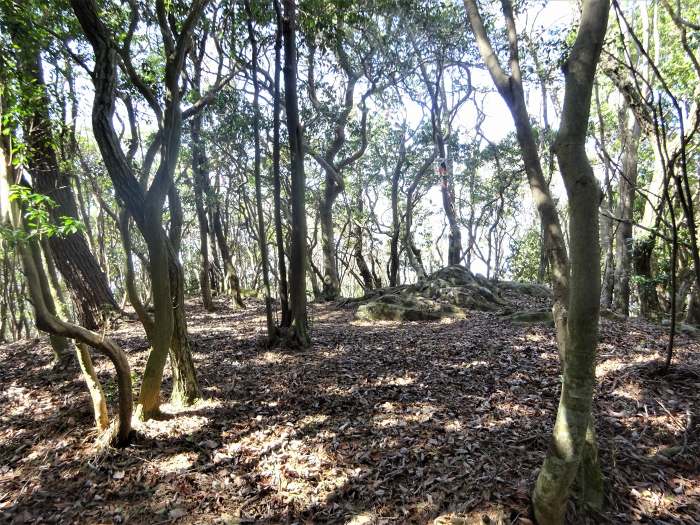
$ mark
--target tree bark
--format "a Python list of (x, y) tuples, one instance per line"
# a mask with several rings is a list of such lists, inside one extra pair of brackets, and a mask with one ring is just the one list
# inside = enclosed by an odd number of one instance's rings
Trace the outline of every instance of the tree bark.
[[(27, 103), (33, 110), (29, 115), (25, 123), (25, 135), (30, 152), (29, 168), (36, 191), (52, 198), (58, 206), (51, 211), (52, 220), (57, 222), (59, 217), (64, 216), (79, 220), (79, 214), (69, 177), (59, 169), (52, 133), (52, 126), (49, 114), (49, 103), (42, 71), (40, 54), (25, 46), (22, 54), (22, 66), (24, 75), (34, 86), (34, 95)], [(85, 236), (78, 232), (64, 236), (53, 235), (49, 240), (52, 254), (59, 271), (66, 281), (73, 300), (79, 312), (80, 323), (90, 329), (95, 329), (101, 326), (105, 315), (118, 309), (106, 277), (90, 249)]]
[(283, 22), (285, 101), (290, 153), (291, 195), (292, 218), (291, 225), (290, 274), (290, 303), (293, 322), (288, 334), (288, 343), (293, 346), (306, 347), (310, 345), (306, 304), (306, 222), (305, 199), (305, 178), (303, 158), (303, 134), (299, 119), (297, 92), (296, 12), (296, 0), (284, 0), (284, 15)]
[[(110, 436), (118, 445), (126, 445), (130, 439), (131, 429), (132, 402), (131, 377), (128, 361), (125, 354), (111, 339), (80, 326), (58, 319), (55, 314), (49, 283), (41, 263), (41, 250), (36, 238), (29, 238), (17, 245), (26, 278), (30, 300), (35, 312), (35, 321), (37, 328), (55, 337), (75, 339), (77, 343), (82, 343), (93, 347), (111, 360), (116, 370), (119, 402), (118, 418), (114, 435)], [(1, 139), (0, 152), (0, 221), (4, 224), (8, 224), (14, 229), (23, 229), (20, 210), (18, 204), (9, 200), (9, 186), (15, 182), (11, 157), (12, 148), (9, 142), (9, 135), (3, 134), (3, 124), (5, 111), (4, 100), (0, 89), (0, 135)], [(5, 67), (0, 56), (0, 69)]]
[[(106, 167), (118, 196), (124, 203), (141, 231), (148, 248), (154, 312), (154, 325), (150, 339), (152, 347), (146, 363), (139, 400), (139, 417), (148, 418), (159, 414), (160, 390), (164, 368), (169, 350), (173, 368), (183, 364), (186, 368), (174, 371), (173, 378), (177, 381), (193, 381), (194, 377), (189, 368), (191, 364), (181, 299), (182, 287), (181, 276), (173, 248), (163, 228), (163, 209), (166, 197), (170, 191), (181, 143), (182, 120), (180, 78), (192, 31), (208, 0), (194, 0), (178, 32), (169, 23), (164, 3), (156, 2), (158, 24), (163, 40), (165, 63), (164, 79), (165, 103), (162, 108), (150, 88), (144, 84), (135, 72), (130, 75), (132, 82), (147, 100), (158, 120), (159, 128), (153, 143), (153, 151), (160, 150), (160, 162), (149, 189), (145, 192), (122, 148), (113, 124), (117, 78), (117, 52), (121, 51), (121, 61), (130, 61), (128, 50), (118, 49), (108, 29), (98, 14), (99, 10), (95, 0), (71, 0), (71, 6), (95, 54), (95, 64), (92, 78), (95, 89), (92, 117), (93, 131)], [(197, 390), (197, 384), (175, 385), (172, 392), (179, 397), (181, 386), (189, 393)], [(170, 206), (175, 204), (171, 195)]]
[(634, 200), (636, 193), (638, 154), (641, 129), (635, 117), (628, 109), (627, 105), (623, 104), (620, 113), (620, 129), (621, 147), (623, 152), (622, 165), (618, 187), (619, 201), (618, 216), (621, 220), (617, 227), (615, 274), (615, 284), (614, 309), (625, 316), (629, 316), (630, 290), (630, 283), (632, 267), (632, 259), (631, 255), (633, 239), (633, 222)]
[(565, 83), (565, 94), (560, 127), (555, 144), (555, 150), (569, 200), (571, 267), (567, 330), (561, 395), (550, 448), (537, 480), (533, 496), (533, 504), (537, 521), (542, 525), (563, 523), (571, 486), (583, 465), (585, 475), (578, 479), (595, 485), (582, 487), (584, 493), (601, 493), (595, 486), (601, 482), (596, 457), (585, 457), (585, 453), (595, 441), (591, 411), (595, 377), (595, 366), (600, 300), (600, 255), (598, 213), (600, 190), (587, 156), (585, 146), (594, 76), (605, 36), (610, 5), (608, 0), (585, 0), (577, 36), (568, 59), (564, 65)]
[(277, 248), (278, 282), (281, 312), (280, 326), (285, 329), (291, 325), (291, 313), (289, 305), (289, 290), (287, 278), (287, 270), (285, 254), (282, 218), (280, 159), (281, 142), (280, 137), (280, 122), (281, 106), (280, 95), (281, 73), (282, 31), (282, 15), (278, 1), (274, 1), (274, 6), (276, 18), (274, 76), (273, 99), (273, 143), (272, 160), (273, 182), (274, 208), (275, 236)]
[(205, 185), (203, 181), (208, 175), (206, 167), (206, 157), (205, 148), (201, 134), (202, 115), (201, 113), (192, 118), (190, 130), (192, 145), (192, 163), (193, 185), (200, 238), (200, 253), (201, 257), (200, 280), (200, 292), (202, 297), (203, 305), (207, 311), (214, 311), (214, 306), (211, 293), (212, 287), (210, 277), (211, 270), (210, 265), (208, 244), (209, 234), (209, 226), (205, 206), (203, 189)]
[(565, 347), (566, 335), (566, 314), (569, 292), (568, 288), (569, 264), (566, 246), (555, 202), (552, 197), (539, 159), (538, 148), (530, 122), (525, 100), (519, 61), (515, 24), (510, 2), (506, 0), (502, 1), (507, 28), (510, 51), (511, 75), (506, 74), (501, 66), (489, 40), (476, 4), (476, 0), (464, 0), (470, 25), (475, 35), (480, 52), (498, 91), (507, 104), (512, 115), (530, 189), (544, 232), (545, 249), (551, 273), (553, 297), (553, 316), (556, 328), (559, 349), (562, 356)]
[(262, 277), (265, 296), (265, 308), (268, 339), (271, 343), (277, 338), (276, 327), (273, 319), (272, 308), (272, 301), (269, 277), (269, 258), (266, 229), (263, 208), (261, 170), (260, 121), (259, 96), (260, 88), (258, 78), (258, 45), (253, 24), (253, 16), (249, 0), (243, 0), (248, 17), (248, 33), (251, 46), (251, 55), (253, 90), (254, 88), (253, 103), (254, 167), (255, 193), (258, 237), (262, 268)]

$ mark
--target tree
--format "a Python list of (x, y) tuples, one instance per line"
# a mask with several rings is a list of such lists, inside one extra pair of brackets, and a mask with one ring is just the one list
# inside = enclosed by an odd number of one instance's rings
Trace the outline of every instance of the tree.
[(292, 317), (292, 323), (287, 337), (288, 345), (305, 347), (310, 344), (306, 306), (306, 230), (305, 185), (303, 142), (303, 133), (299, 120), (299, 111), (297, 95), (296, 9), (295, 0), (284, 0), (284, 14), (282, 22), (282, 31), (284, 43), (284, 72), (286, 116), (290, 155), (291, 195), (292, 216), (291, 221), (290, 278), (290, 306)]
[(555, 143), (557, 157), (569, 199), (570, 213), (570, 238), (573, 260), (570, 273), (568, 256), (556, 208), (543, 174), (525, 103), (518, 51), (518, 40), (512, 6), (508, 0), (502, 1), (509, 46), (510, 77), (503, 70), (488, 38), (475, 0), (465, 0), (465, 7), (483, 59), (499, 92), (508, 105), (514, 120), (532, 195), (540, 216), (551, 269), (554, 300), (553, 311), (563, 369), (562, 393), (552, 443), (533, 494), (536, 517), (540, 523), (563, 523), (565, 508), (571, 485), (580, 469), (584, 502), (598, 506), (602, 503), (602, 490), (591, 413), (600, 288), (600, 258), (597, 211), (600, 191), (585, 151), (585, 142), (594, 76), (607, 26), (609, 3), (605, 0), (589, 0), (584, 3), (577, 38), (564, 66), (566, 86), (562, 119)]
[[(158, 1), (156, 5), (157, 24), (161, 33), (165, 63), (164, 84), (166, 94), (163, 107), (153, 92), (138, 74), (131, 63), (130, 43), (138, 23), (138, 6), (131, 2), (131, 19), (124, 45), (119, 47), (99, 14), (98, 7), (94, 0), (72, 0), (71, 5), (95, 54), (95, 67), (92, 75), (95, 92), (92, 117), (95, 136), (108, 172), (118, 195), (141, 231), (148, 248), (155, 318), (141, 318), (152, 346), (145, 369), (139, 400), (140, 417), (148, 418), (158, 414), (163, 371), (169, 351), (173, 370), (173, 402), (188, 404), (200, 395), (190, 351), (184, 314), (184, 294), (181, 269), (172, 244), (163, 229), (163, 205), (171, 190), (174, 172), (180, 148), (181, 130), (183, 116), (180, 104), (180, 78), (193, 29), (206, 5), (206, 0), (195, 2), (187, 12), (179, 32), (171, 26), (165, 2)], [(151, 146), (160, 152), (160, 163), (149, 189), (145, 191), (127, 159), (113, 125), (117, 80), (118, 57), (124, 64), (130, 80), (148, 102), (158, 120), (159, 129)]]
[[(95, 376), (91, 362), (84, 359), (88, 355), (86, 347), (92, 347), (107, 357), (115, 367), (117, 377), (119, 401), (118, 420), (112, 433), (107, 433), (107, 440), (120, 445), (127, 445), (131, 437), (132, 391), (130, 368), (124, 352), (109, 338), (76, 324), (59, 319), (56, 315), (56, 308), (53, 302), (48, 280), (42, 264), (39, 238), (41, 231), (34, 231), (24, 223), (23, 216), (27, 217), (25, 200), (11, 197), (10, 188), (19, 179), (15, 169), (16, 164), (13, 158), (14, 147), (10, 133), (5, 133), (5, 123), (13, 120), (8, 118), (9, 104), (5, 101), (8, 94), (4, 74), (0, 74), (0, 192), (0, 220), (4, 228), (9, 228), (13, 242), (19, 252), (28, 287), (29, 296), (34, 309), (36, 326), (54, 337), (74, 339), (80, 350), (79, 359), (83, 368), (89, 366), (90, 370), (84, 370), (88, 385)], [(105, 412), (102, 406), (96, 406), (95, 415), (99, 431), (107, 430), (104, 420)], [(6, 71), (6, 61), (0, 58), (1, 71)], [(96, 400), (92, 386), (91, 393)], [(36, 224), (40, 229), (45, 225)]]
[[(593, 464), (586, 465), (583, 457), (587, 442), (595, 438), (592, 432), (591, 409), (595, 378), (595, 363), (598, 329), (600, 285), (600, 257), (598, 215), (597, 211), (600, 200), (600, 190), (587, 156), (585, 146), (595, 72), (605, 36), (610, 5), (607, 0), (588, 0), (583, 3), (581, 18), (576, 39), (563, 67), (565, 78), (565, 93), (560, 126), (555, 143), (555, 151), (568, 196), (570, 213), (569, 229), (570, 233), (571, 266), (566, 343), (561, 395), (550, 448), (539, 475), (533, 495), (535, 516), (539, 523), (563, 523), (570, 488), (580, 468), (589, 469)], [(595, 480), (599, 473), (588, 471), (578, 479), (588, 481), (590, 476)], [(582, 487), (585, 499), (587, 487)]]

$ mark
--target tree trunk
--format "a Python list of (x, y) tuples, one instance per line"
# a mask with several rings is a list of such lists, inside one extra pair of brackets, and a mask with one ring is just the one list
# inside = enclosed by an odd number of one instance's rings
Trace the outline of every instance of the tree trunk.
[(621, 220), (617, 227), (615, 274), (615, 284), (614, 309), (625, 316), (629, 316), (630, 290), (630, 282), (632, 266), (632, 224), (636, 189), (639, 142), (641, 134), (641, 129), (635, 117), (624, 103), (620, 113), (620, 127), (621, 147), (623, 152), (622, 169), (620, 176), (618, 191), (619, 195), (619, 206), (618, 215)]
[(693, 286), (690, 294), (689, 295), (687, 310), (685, 321), (688, 324), (696, 325), (700, 325), (700, 293), (697, 286)]
[(246, 308), (245, 304), (242, 299), (240, 285), (240, 281), (235, 271), (232, 260), (232, 256), (229, 249), (224, 232), (222, 223), (219, 203), (214, 203), (213, 219), (214, 231), (224, 265), (224, 289), (225, 293), (232, 295), (234, 302), (234, 306), (241, 308)]
[(103, 432), (107, 430), (109, 426), (109, 417), (105, 394), (95, 372), (90, 354), (87, 346), (83, 343), (76, 343), (76, 350), (77, 359), (87, 387), (92, 403), (95, 422), (98, 432)]
[(284, 17), (283, 21), (285, 101), (290, 152), (291, 198), (292, 217), (291, 229), (290, 270), (290, 304), (293, 322), (288, 335), (288, 344), (306, 347), (310, 345), (307, 316), (306, 299), (306, 226), (305, 195), (305, 180), (303, 156), (303, 134), (299, 119), (297, 87), (296, 14), (296, 0), (284, 0)]
[[(571, 485), (584, 466), (584, 476), (579, 475), (579, 480), (592, 483), (593, 487), (583, 486), (585, 492), (602, 493), (594, 487), (601, 484), (597, 457), (584, 457), (584, 452), (595, 444), (591, 407), (595, 380), (595, 360), (597, 343), (600, 293), (600, 255), (598, 213), (600, 190), (587, 156), (585, 147), (594, 75), (605, 36), (610, 5), (607, 0), (585, 0), (577, 37), (565, 66), (565, 95), (561, 122), (555, 145), (556, 154), (569, 198), (571, 266), (568, 316), (561, 395), (550, 448), (537, 480), (533, 496), (533, 504), (537, 521), (542, 525), (563, 523)], [(602, 503), (601, 496), (596, 503)]]
[(333, 205), (340, 191), (339, 187), (335, 182), (333, 175), (326, 170), (326, 176), (323, 196), (319, 204), (319, 211), (321, 230), (321, 245), (323, 257), (323, 268), (324, 272), (323, 283), (323, 294), (325, 299), (329, 301), (337, 299), (340, 295), (340, 281), (337, 269), (335, 243), (333, 213)]
[[(373, 276), (365, 259), (363, 252), (363, 230), (362, 225), (363, 219), (363, 204), (361, 186), (355, 201), (355, 211), (359, 216), (354, 218), (355, 224), (353, 228), (354, 246), (353, 245), (354, 258), (363, 282), (363, 287), (365, 292), (373, 289)], [(360, 180), (360, 186), (362, 185)]]
[[(601, 294), (601, 308), (612, 309), (615, 278), (614, 241), (615, 237), (613, 220), (607, 214), (603, 214), (601, 218), (601, 248), (605, 255)], [(612, 169), (606, 147), (607, 141), (605, 125), (600, 102), (598, 85), (596, 82), (595, 87), (595, 97), (598, 122), (598, 130), (600, 137), (600, 146), (603, 155), (604, 175), (604, 191), (607, 198), (607, 206), (609, 213), (614, 209), (613, 192), (610, 181), (610, 176)]]
[[(119, 402), (118, 421), (115, 427), (116, 433), (113, 437), (116, 444), (125, 445), (130, 440), (132, 408), (133, 409), (131, 377), (128, 361), (124, 352), (109, 338), (74, 324), (62, 321), (56, 317), (48, 280), (42, 267), (40, 246), (35, 238), (30, 238), (25, 242), (19, 243), (18, 249), (26, 277), (30, 300), (35, 312), (35, 320), (37, 328), (57, 337), (75, 339), (77, 342), (92, 346), (107, 356), (115, 367), (117, 378)], [(9, 185), (15, 182), (14, 169), (11, 159), (12, 147), (9, 136), (5, 134), (2, 124), (5, 114), (4, 100), (0, 89), (0, 135), (2, 143), (0, 147), (0, 221), (4, 224), (8, 223), (14, 230), (23, 228), (19, 206), (9, 200)], [(5, 68), (0, 56), (0, 71)]]
[(260, 122), (258, 68), (258, 46), (253, 25), (253, 17), (249, 0), (245, 0), (244, 4), (248, 17), (248, 33), (252, 51), (252, 76), (254, 92), (253, 101), (254, 169), (255, 191), (258, 237), (261, 258), (263, 286), (265, 297), (265, 307), (268, 339), (272, 343), (276, 338), (276, 327), (273, 320), (271, 291), (269, 279), (269, 258), (266, 229), (263, 209), (261, 169)]
[(457, 219), (455, 207), (454, 180), (452, 172), (452, 163), (451, 159), (445, 159), (444, 154), (444, 144), (443, 147), (443, 158), (440, 162), (439, 167), (441, 178), (441, 190), (444, 210), (449, 224), (448, 245), (448, 265), (458, 265), (461, 261), (461, 233), (459, 224)]
[(390, 242), (390, 253), (388, 269), (389, 286), (393, 287), (398, 285), (398, 275), (400, 263), (399, 254), (399, 243), (401, 228), (398, 205), (398, 170), (395, 170), (391, 183), (391, 199), (392, 221), (392, 226)]
[(640, 309), (640, 315), (647, 319), (655, 319), (660, 310), (658, 294), (657, 294), (652, 265), (653, 260), (652, 258), (656, 239), (656, 235), (648, 235), (635, 240), (632, 254), (634, 269), (638, 279), (638, 290)]
[(280, 121), (281, 107), (280, 94), (281, 72), (282, 26), (282, 16), (280, 9), (279, 2), (275, 1), (274, 6), (276, 17), (275, 50), (273, 109), (273, 143), (272, 160), (274, 207), (275, 237), (277, 246), (278, 282), (281, 311), (280, 326), (285, 329), (291, 325), (291, 313), (289, 305), (289, 298), (282, 218), (281, 184), (280, 167)]
[[(25, 122), (25, 133), (28, 146), (31, 152), (29, 159), (29, 170), (37, 191), (52, 198), (59, 205), (51, 211), (54, 222), (63, 215), (79, 220), (79, 214), (69, 178), (60, 170), (51, 131), (52, 127), (49, 115), (49, 103), (42, 72), (40, 54), (28, 49), (23, 54), (22, 66), (24, 74), (38, 89), (37, 95), (32, 99), (30, 107), (34, 109)], [(74, 302), (80, 311), (80, 323), (90, 329), (95, 329), (101, 325), (105, 314), (118, 308), (106, 278), (90, 249), (84, 235), (79, 232), (64, 236), (53, 235), (49, 240), (54, 259), (59, 270), (66, 281)]]
[(193, 116), (190, 126), (192, 146), (192, 170), (196, 212), (199, 226), (201, 262), (200, 275), (200, 290), (204, 307), (208, 311), (214, 311), (214, 306), (211, 293), (212, 287), (210, 277), (210, 267), (208, 243), (209, 235), (209, 228), (204, 200), (203, 183), (204, 178), (208, 176), (206, 165), (206, 158), (205, 147), (201, 135), (202, 113)]

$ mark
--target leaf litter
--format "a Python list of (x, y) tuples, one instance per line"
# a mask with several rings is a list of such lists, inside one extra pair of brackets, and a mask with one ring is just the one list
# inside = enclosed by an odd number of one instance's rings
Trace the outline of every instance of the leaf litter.
[[(312, 305), (313, 347), (301, 353), (260, 346), (265, 324), (261, 305), (234, 312), (223, 302), (210, 314), (193, 302), (188, 307), (190, 331), (203, 400), (183, 410), (164, 404), (168, 419), (138, 424), (138, 437), (129, 448), (95, 452), (89, 399), (77, 372), (53, 369), (46, 340), (25, 341), (0, 347), (0, 521), (10, 523), (407, 523), (532, 523), (528, 497), (547, 448), (559, 394), (559, 364), (553, 329), (544, 325), (515, 325), (495, 313), (471, 312), (466, 319), (438, 322), (356, 322), (351, 308)], [(700, 347), (697, 341), (680, 335), (672, 372), (661, 376), (657, 366), (668, 336), (661, 327), (639, 321), (602, 320), (595, 405), (601, 460), (606, 481), (606, 505), (602, 515), (569, 510), (571, 523), (700, 523), (700, 453), (698, 411), (700, 404)], [(125, 321), (111, 334), (127, 351), (136, 378), (144, 367), (148, 347), (138, 323)], [(108, 362), (97, 359), (97, 369), (108, 396), (113, 402), (117, 392)], [(166, 370), (164, 400), (171, 381)]]

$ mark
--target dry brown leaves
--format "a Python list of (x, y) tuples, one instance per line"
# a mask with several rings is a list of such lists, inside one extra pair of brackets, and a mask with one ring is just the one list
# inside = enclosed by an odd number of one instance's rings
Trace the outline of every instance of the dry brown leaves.
[[(78, 375), (52, 370), (44, 341), (1, 346), (0, 513), (3, 521), (17, 523), (237, 523), (241, 522), (342, 523), (481, 523), (485, 514), (494, 522), (529, 524), (529, 493), (547, 447), (559, 391), (559, 367), (552, 330), (543, 326), (515, 327), (492, 313), (474, 313), (465, 320), (446, 323), (383, 323), (364, 325), (352, 322), (352, 311), (313, 307), (313, 348), (303, 353), (264, 349), (256, 344), (265, 326), (259, 308), (234, 313), (223, 305), (212, 315), (191, 304), (190, 330), (205, 401), (185, 410), (164, 406), (171, 418), (139, 426), (140, 438), (129, 448), (95, 455), (88, 399)], [(601, 455), (607, 482), (607, 506), (604, 516), (570, 515), (573, 522), (650, 523), (700, 523), (700, 472), (697, 422), (700, 393), (700, 362), (697, 343), (681, 337), (673, 373), (658, 376), (653, 365), (667, 338), (660, 328), (643, 323), (603, 321), (596, 407)], [(142, 370), (147, 348), (136, 324), (124, 324), (113, 335), (128, 349), (134, 370)], [(99, 362), (99, 371), (109, 395), (115, 395), (108, 363)]]

